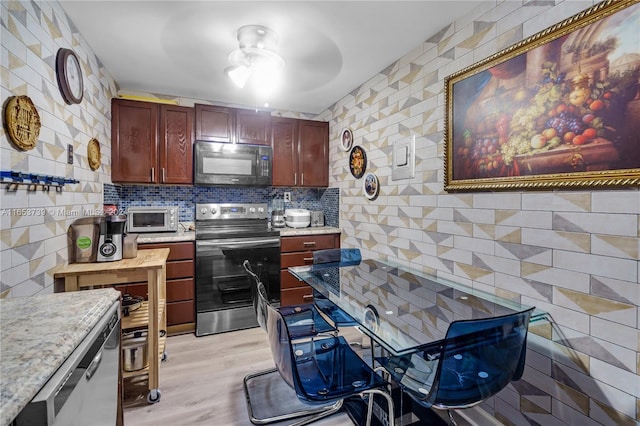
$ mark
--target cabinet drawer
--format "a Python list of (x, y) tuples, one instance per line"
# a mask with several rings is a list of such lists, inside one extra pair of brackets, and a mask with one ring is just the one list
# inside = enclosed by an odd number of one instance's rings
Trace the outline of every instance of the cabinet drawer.
[(186, 278), (188, 279), (171, 280), (167, 280), (166, 285), (166, 302), (173, 302), (190, 300), (194, 300), (194, 282), (193, 278)]
[(280, 283), (281, 289), (294, 288), (302, 287), (308, 285), (294, 277), (289, 271), (285, 270), (281, 270), (280, 275)]
[(285, 269), (292, 266), (298, 266), (313, 265), (313, 256), (311, 251), (305, 251), (307, 252), (289, 253), (285, 253), (281, 254), (281, 269)]
[(194, 264), (193, 260), (183, 260), (179, 261), (174, 261), (166, 263), (166, 279), (187, 278), (194, 277)]
[(313, 301), (313, 292), (311, 287), (305, 284), (301, 287), (281, 290), (281, 306), (287, 306), (299, 304), (312, 303)]
[(283, 237), (281, 240), (281, 252), (291, 252), (309, 250), (318, 250), (323, 249), (336, 248), (340, 246), (339, 242), (340, 234), (329, 234), (325, 235), (313, 235), (293, 237)]
[(193, 260), (195, 253), (194, 242), (180, 242), (178, 243), (162, 243), (140, 244), (138, 248), (143, 249), (170, 248), (170, 253), (166, 261), (181, 260)]
[(192, 300), (188, 301), (175, 302), (167, 303), (167, 324), (168, 326), (172, 325), (195, 322), (194, 301)]

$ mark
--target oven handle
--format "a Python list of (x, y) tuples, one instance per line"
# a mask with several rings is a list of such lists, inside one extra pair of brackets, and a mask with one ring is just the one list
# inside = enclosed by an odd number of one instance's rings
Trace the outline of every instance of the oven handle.
[(280, 247), (280, 240), (279, 236), (274, 238), (248, 239), (229, 239), (203, 240), (197, 241), (196, 248), (210, 248), (231, 249), (235, 249), (248, 247), (253, 248), (276, 247)]

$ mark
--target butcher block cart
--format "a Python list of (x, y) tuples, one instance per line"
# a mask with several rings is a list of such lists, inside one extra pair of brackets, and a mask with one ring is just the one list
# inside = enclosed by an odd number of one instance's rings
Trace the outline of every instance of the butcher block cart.
[(122, 317), (122, 330), (147, 328), (148, 342), (148, 366), (143, 369), (131, 372), (123, 371), (121, 377), (126, 378), (148, 374), (148, 392), (147, 399), (149, 403), (156, 403), (160, 401), (161, 395), (159, 384), (159, 363), (166, 358), (166, 261), (170, 251), (169, 247), (159, 249), (137, 250), (137, 257), (113, 262), (85, 263), (78, 263), (66, 265), (54, 273), (54, 279), (64, 279), (64, 291), (68, 292), (134, 282), (141, 282), (146, 281), (148, 285), (148, 297), (139, 308)]

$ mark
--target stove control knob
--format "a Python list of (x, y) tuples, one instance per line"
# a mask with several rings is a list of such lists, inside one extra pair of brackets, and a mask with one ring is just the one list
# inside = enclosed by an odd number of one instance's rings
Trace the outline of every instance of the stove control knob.
[(252, 207), (249, 209), (250, 213), (255, 213), (255, 208)]
[(212, 207), (211, 210), (211, 214), (214, 215), (217, 213), (217, 209), (214, 207)]
[(258, 209), (259, 214), (260, 213), (264, 213), (264, 208), (260, 207)]
[(201, 207), (200, 212), (202, 215), (206, 215), (207, 211), (207, 209), (206, 208), (202, 208)]

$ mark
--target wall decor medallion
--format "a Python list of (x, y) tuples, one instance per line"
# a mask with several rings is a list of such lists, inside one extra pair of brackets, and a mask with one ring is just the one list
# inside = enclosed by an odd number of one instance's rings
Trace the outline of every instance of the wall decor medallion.
[(98, 139), (93, 138), (89, 141), (87, 150), (89, 167), (95, 171), (100, 167), (101, 163), (101, 156), (100, 145)]
[(78, 104), (82, 101), (83, 95), (83, 80), (82, 71), (79, 59), (73, 50), (65, 48), (60, 48), (57, 53), (56, 60), (56, 73), (58, 86), (65, 103), (70, 104)]
[(24, 151), (31, 150), (36, 146), (41, 126), (41, 122), (38, 112), (30, 98), (27, 96), (13, 96), (6, 104), (4, 117), (7, 130), (9, 137), (16, 147)]
[(488, 58), (448, 76), (445, 80), (445, 124), (444, 183), (446, 191), (483, 190), (616, 187), (640, 184), (640, 69), (640, 3), (635, 0), (610, 1), (606, 0)]
[(379, 181), (376, 175), (372, 173), (367, 173), (363, 181), (363, 188), (366, 199), (372, 200), (376, 199), (379, 193)]
[(364, 149), (360, 146), (356, 146), (351, 149), (349, 160), (349, 166), (351, 173), (354, 177), (358, 179), (362, 177), (366, 171), (367, 161), (366, 153)]
[(352, 148), (353, 142), (353, 135), (351, 129), (347, 128), (341, 132), (340, 146), (343, 151), (348, 151)]

